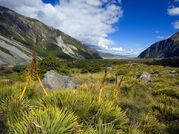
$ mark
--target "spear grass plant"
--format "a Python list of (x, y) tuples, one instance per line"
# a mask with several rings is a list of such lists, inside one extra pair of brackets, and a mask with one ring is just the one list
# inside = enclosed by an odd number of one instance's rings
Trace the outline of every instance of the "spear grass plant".
[(64, 109), (59, 109), (55, 107), (49, 106), (50, 107), (45, 107), (32, 110), (30, 113), (26, 114), (24, 113), (23, 117), (21, 117), (21, 120), (17, 120), (16, 123), (11, 124), (10, 127), (10, 132), (12, 132), (14, 134), (27, 134), (25, 133), (34, 134), (57, 134), (66, 134), (77, 133), (79, 130), (80, 126), (78, 125), (77, 118), (73, 113), (69, 112)]
[[(87, 134), (160, 134), (178, 134), (179, 130), (179, 125), (178, 121), (179, 119), (178, 86), (177, 81), (178, 83), (179, 74), (167, 74), (167, 70), (176, 70), (176, 68), (157, 66), (151, 66), (137, 63), (132, 65), (132, 70), (128, 68), (129, 64), (120, 63), (116, 61), (105, 61), (105, 64), (110, 62), (113, 69), (108, 72), (108, 76), (115, 76), (116, 72), (118, 73), (119, 78), (124, 76), (125, 82), (123, 78), (122, 84), (119, 84), (120, 80), (114, 84), (115, 77), (109, 82), (106, 74), (104, 77), (102, 72), (83, 74), (80, 73), (81, 69), (77, 68), (72, 68), (76, 71), (71, 75), (75, 77), (81, 86), (77, 89), (73, 90), (63, 89), (48, 92), (48, 96), (44, 96), (35, 86), (30, 85), (22, 101), (18, 101), (16, 100), (21, 91), (22, 87), (21, 85), (23, 81), (19, 79), (16, 80), (13, 78), (11, 83), (0, 83), (0, 133), (17, 134), (47, 134), (51, 133)], [(142, 82), (137, 76), (144, 71), (151, 73), (152, 82), (148, 83)], [(100, 64), (101, 68), (104, 67), (104, 61), (94, 61), (89, 64)], [(120, 97), (114, 97), (114, 89), (120, 92)], [(102, 76), (100, 91), (98, 81), (101, 79)], [(0, 78), (5, 78), (5, 76), (0, 76)], [(9, 75), (7, 78), (10, 79)]]

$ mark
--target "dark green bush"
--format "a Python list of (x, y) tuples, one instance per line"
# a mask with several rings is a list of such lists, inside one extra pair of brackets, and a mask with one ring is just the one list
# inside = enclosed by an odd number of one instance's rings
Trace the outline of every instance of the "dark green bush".
[(108, 81), (106, 82), (113, 83), (116, 81), (116, 77), (114, 76), (112, 76), (106, 79)]
[(47, 72), (47, 71), (54, 70), (58, 71), (58, 70), (60, 67), (59, 61), (55, 58), (53, 57), (45, 57), (44, 59), (39, 62), (39, 68), (41, 73), (43, 74)]
[(41, 74), (43, 74), (47, 72), (47, 71), (54, 70), (62, 74), (69, 75), (70, 75), (70, 69), (68, 69), (67, 65), (62, 62), (64, 61), (60, 61), (54, 57), (47, 57), (45, 58), (39, 62), (39, 69)]
[(100, 66), (97, 64), (90, 64), (92, 65), (87, 65), (82, 68), (81, 73), (96, 73), (101, 71), (102, 70)]
[(17, 65), (13, 67), (13, 72), (21, 72), (25, 70), (26, 69), (26, 65)]

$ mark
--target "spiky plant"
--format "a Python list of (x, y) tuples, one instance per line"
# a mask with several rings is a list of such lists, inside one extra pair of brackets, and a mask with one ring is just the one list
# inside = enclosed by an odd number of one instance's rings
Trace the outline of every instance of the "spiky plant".
[(104, 75), (100, 84), (99, 92), (98, 99), (98, 105), (101, 101), (102, 93), (104, 88), (104, 84), (107, 76), (107, 68), (105, 68), (105, 70)]
[(123, 131), (123, 133), (118, 133), (121, 134), (144, 134), (144, 133), (141, 129), (140, 130), (138, 125), (132, 126), (134, 125), (130, 126)]
[(119, 76), (116, 76), (116, 80), (113, 93), (114, 97), (116, 97), (120, 95), (120, 88), (122, 84), (124, 77), (124, 76), (123, 74), (119, 82), (118, 77)]
[(77, 133), (79, 130), (79, 126), (77, 120), (77, 118), (74, 114), (63, 109), (59, 109), (55, 107), (46, 107), (34, 110), (33, 110), (28, 114), (24, 114), (21, 120), (19, 121), (18, 119), (16, 123), (10, 124), (10, 132), (14, 134), (27, 134), (25, 133), (34, 134), (66, 134)]
[(160, 122), (159, 121), (154, 115), (150, 114), (146, 115), (140, 127), (145, 133), (151, 134), (155, 133), (159, 134), (163, 134), (166, 130), (164, 129), (166, 128), (165, 125)]
[(123, 127), (128, 123), (128, 119), (126, 115), (122, 110), (121, 108), (116, 105), (111, 101), (109, 101), (105, 100), (104, 102), (103, 100), (103, 104), (101, 104), (99, 108), (99, 112), (97, 116), (99, 122), (99, 120), (102, 120), (104, 122), (112, 124), (114, 124), (114, 127), (118, 129), (122, 128)]

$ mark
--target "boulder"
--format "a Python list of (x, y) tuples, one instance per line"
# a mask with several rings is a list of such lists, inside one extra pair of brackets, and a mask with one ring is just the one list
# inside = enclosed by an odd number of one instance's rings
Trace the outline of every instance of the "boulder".
[(148, 72), (144, 72), (138, 77), (141, 79), (146, 83), (151, 82), (151, 77), (149, 73)]
[(114, 68), (111, 67), (107, 67), (107, 70), (110, 71)]
[(3, 83), (10, 82), (12, 81), (9, 79), (1, 79), (0, 82), (5, 82)]
[(177, 71), (175, 70), (170, 71), (171, 74), (177, 74)]
[(56, 71), (52, 70), (50, 71), (49, 71), (44, 75), (43, 84), (46, 89), (62, 89), (69, 88), (74, 89), (72, 88), (77, 88), (78, 85), (76, 83), (73, 77), (67, 76), (63, 76), (57, 73)]

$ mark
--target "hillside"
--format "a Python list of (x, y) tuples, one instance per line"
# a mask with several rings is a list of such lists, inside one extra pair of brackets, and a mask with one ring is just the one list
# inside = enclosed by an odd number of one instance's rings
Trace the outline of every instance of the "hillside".
[(83, 44), (75, 39), (64, 33), (58, 30), (48, 26), (44, 24), (37, 20), (23, 16), (7, 8), (3, 7), (0, 6), (0, 65), (3, 64), (14, 64), (24, 62), (30, 59), (32, 51), (33, 49), (37, 52), (39, 57), (44, 57), (48, 55), (58, 57), (56, 58), (69, 59), (91, 59), (100, 58), (96, 52), (94, 52), (88, 48)]
[(155, 43), (141, 53), (138, 57), (141, 58), (162, 58), (177, 57), (179, 56), (179, 32), (176, 33), (169, 38), (165, 40), (160, 41), (156, 43)]

